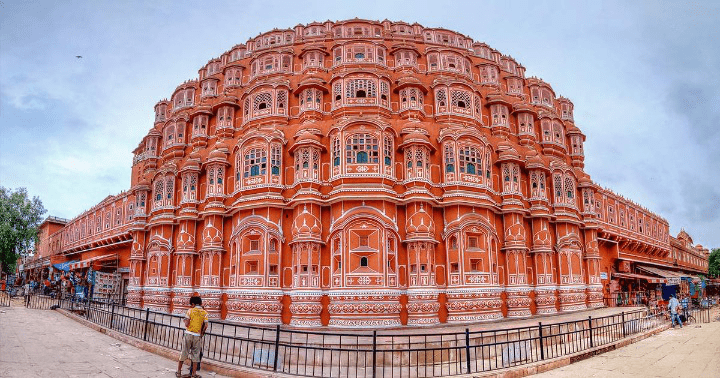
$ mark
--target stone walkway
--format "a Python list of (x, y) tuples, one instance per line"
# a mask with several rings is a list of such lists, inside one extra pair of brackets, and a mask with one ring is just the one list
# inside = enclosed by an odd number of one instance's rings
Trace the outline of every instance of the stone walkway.
[[(80, 324), (56, 311), (27, 309), (23, 307), (0, 307), (0, 377), (16, 377), (20, 378), (51, 377), (55, 378), (78, 377), (175, 377), (176, 362), (129, 345)], [(206, 371), (201, 373), (204, 378), (219, 378), (224, 376)], [(187, 371), (186, 364), (183, 371)]]
[[(720, 321), (712, 321), (711, 323), (687, 325), (681, 329), (677, 327), (663, 332), (633, 344), (554, 370), (532, 376), (537, 378), (576, 377), (625, 377), (629, 378), (652, 377), (720, 377)], [(718, 312), (717, 307), (712, 314), (712, 319), (716, 319)]]

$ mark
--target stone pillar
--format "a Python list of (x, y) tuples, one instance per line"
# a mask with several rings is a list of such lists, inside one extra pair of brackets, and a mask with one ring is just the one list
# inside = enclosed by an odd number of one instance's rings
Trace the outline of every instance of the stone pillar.
[(322, 310), (321, 300), (322, 294), (320, 287), (320, 243), (313, 241), (300, 241), (292, 244), (292, 265), (293, 275), (292, 290), (290, 296), (292, 303), (290, 306), (290, 310), (292, 317), (290, 324), (295, 326), (304, 327), (312, 327), (321, 326), (320, 314)]
[(522, 214), (513, 212), (504, 214), (505, 241), (504, 247), (507, 276), (506, 286), (505, 293), (506, 291), (507, 317), (527, 317), (531, 315), (530, 307), (532, 301), (530, 297), (532, 289), (529, 285), (527, 274), (527, 250), (525, 234), (524, 220)]
[(131, 248), (130, 261), (130, 268), (128, 286), (128, 293), (126, 297), (126, 302), (128, 307), (137, 308), (142, 308), (143, 290), (143, 277), (145, 257), (144, 247), (145, 241), (145, 232), (141, 230), (133, 231), (133, 243)]
[(434, 325), (439, 323), (438, 313), (440, 306), (438, 299), (438, 291), (436, 287), (435, 275), (434, 244), (426, 241), (409, 242), (407, 248), (408, 253), (409, 275), (409, 284), (407, 292), (408, 300), (407, 305), (408, 321), (407, 325)]
[(577, 225), (563, 222), (561, 223), (556, 223), (556, 232), (557, 236), (556, 249), (558, 251), (558, 269), (560, 277), (560, 284), (558, 290), (561, 311), (573, 311), (582, 310), (587, 308), (586, 299), (586, 284), (583, 272), (583, 258), (582, 247), (578, 237), (579, 233), (579, 229)]
[[(193, 273), (195, 270), (195, 261), (197, 257), (195, 238), (196, 222), (193, 220), (182, 220), (176, 240), (176, 250), (173, 255), (174, 259), (174, 266), (175, 280), (172, 290), (173, 294), (172, 303), (172, 314), (184, 314), (190, 308), (189, 300), (194, 290)], [(204, 301), (202, 305), (207, 305)]]
[(203, 242), (200, 251), (200, 280), (198, 292), (203, 301), (203, 306), (208, 313), (208, 316), (213, 319), (219, 319), (221, 310), (221, 294), (222, 296), (220, 277), (222, 270), (222, 255), (224, 251), (223, 228), (223, 218), (219, 215), (209, 215), (205, 217), (202, 238)]
[(552, 235), (550, 232), (548, 219), (544, 217), (533, 218), (532, 224), (533, 230), (533, 238), (531, 251), (535, 270), (535, 294), (536, 314), (552, 314), (557, 313), (556, 303), (557, 299), (556, 293), (557, 287), (556, 277), (554, 271), (556, 268), (556, 258), (552, 248)]
[(585, 229), (585, 266), (587, 285), (587, 304), (588, 308), (596, 308), (604, 306), (603, 297), (603, 289), (600, 277), (600, 259), (597, 237), (597, 232), (595, 228)]
[(433, 207), (422, 202), (409, 203), (406, 209), (406, 246), (408, 266), (408, 278), (407, 303), (408, 325), (434, 325), (439, 323), (438, 313), (440, 306), (438, 299), (439, 292), (436, 285), (435, 268), (435, 246), (437, 242), (435, 238), (435, 228), (432, 215)]

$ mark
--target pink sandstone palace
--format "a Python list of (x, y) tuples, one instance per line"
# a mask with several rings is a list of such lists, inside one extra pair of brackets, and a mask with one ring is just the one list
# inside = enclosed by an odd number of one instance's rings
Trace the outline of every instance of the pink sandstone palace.
[(635, 268), (646, 267), (662, 272), (706, 273), (707, 249), (695, 245), (684, 230), (677, 238), (670, 236), (668, 221), (637, 204), (594, 183), (584, 169), (583, 134), (573, 121), (573, 103), (539, 78), (525, 76), (525, 68), (509, 56), (456, 32), (400, 22), (356, 20), (312, 24), (264, 33), (212, 59), (199, 70), (199, 77), (180, 84), (170, 97), (155, 104), (155, 122), (134, 151), (130, 190), (108, 198), (69, 222), (50, 217), (43, 225), (38, 257), (58, 262), (73, 261), (79, 269), (113, 258), (126, 279), (126, 304), (171, 313), (186, 312), (190, 294), (199, 293), (213, 318), (244, 323), (347, 327), (382, 327), (473, 322), (601, 307), (611, 279), (640, 277)]

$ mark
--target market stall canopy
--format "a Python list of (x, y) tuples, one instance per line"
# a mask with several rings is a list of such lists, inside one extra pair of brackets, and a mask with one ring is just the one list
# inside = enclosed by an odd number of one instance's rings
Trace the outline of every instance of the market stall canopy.
[(679, 285), (682, 278), (685, 277), (692, 277), (683, 273), (670, 271), (654, 267), (644, 266), (639, 265), (637, 268), (645, 272), (660, 276), (667, 280), (666, 285)]
[(72, 263), (69, 267), (71, 270), (85, 268), (91, 266), (93, 262), (105, 260), (115, 259), (119, 256), (115, 253), (105, 255), (93, 257), (88, 259), (77, 262)]
[(662, 278), (644, 275), (639, 274), (627, 273), (612, 273), (612, 276), (617, 278), (636, 279), (640, 279), (648, 281), (650, 283), (666, 283), (666, 279)]
[(69, 261), (57, 264), (53, 264), (53, 267), (59, 270), (67, 272), (70, 270), (70, 265), (79, 262), (76, 260), (72, 260), (74, 261)]

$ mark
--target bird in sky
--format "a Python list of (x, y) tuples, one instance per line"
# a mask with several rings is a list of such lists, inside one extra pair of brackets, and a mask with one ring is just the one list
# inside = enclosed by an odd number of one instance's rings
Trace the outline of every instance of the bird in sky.
[(75, 56), (77, 59), (81, 59), (83, 57), (81, 55), (77, 55)]

